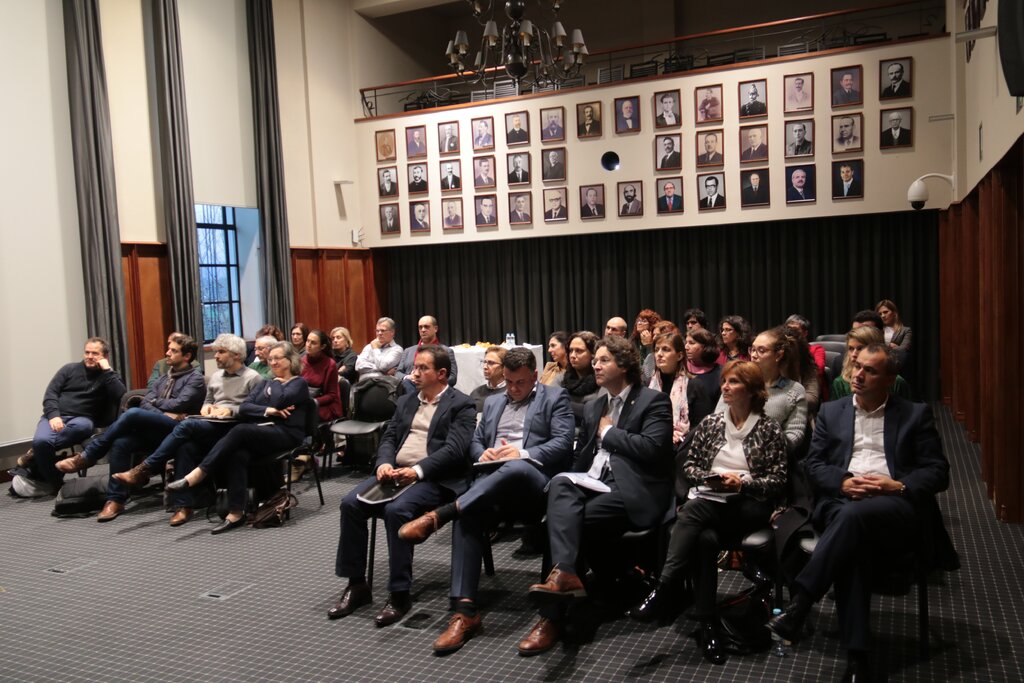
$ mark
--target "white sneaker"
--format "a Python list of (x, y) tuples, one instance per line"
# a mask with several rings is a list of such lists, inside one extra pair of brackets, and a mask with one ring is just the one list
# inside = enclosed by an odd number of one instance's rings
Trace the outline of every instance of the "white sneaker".
[(25, 476), (17, 475), (12, 479), (11, 488), (17, 496), (27, 498), (35, 498), (56, 495), (56, 488), (49, 484)]

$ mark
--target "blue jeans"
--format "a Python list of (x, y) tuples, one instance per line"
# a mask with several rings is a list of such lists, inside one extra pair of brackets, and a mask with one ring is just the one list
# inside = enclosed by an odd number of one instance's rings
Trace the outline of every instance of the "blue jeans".
[[(204, 452), (208, 450), (237, 423), (231, 422), (224, 423), (208, 421), (196, 418), (191, 418), (178, 423), (169, 435), (165, 437), (156, 450), (145, 459), (144, 464), (154, 471), (176, 455), (179, 448), (187, 442), (196, 442)], [(181, 477), (188, 472), (181, 472)]]
[[(178, 422), (162, 413), (136, 408), (132, 408), (124, 413), (113, 425), (89, 443), (83, 454), (89, 465), (94, 464), (106, 454), (110, 465), (110, 474), (126, 471), (131, 468), (131, 458), (134, 453), (151, 451), (157, 448), (166, 436), (174, 430)], [(111, 477), (107, 489), (107, 500), (125, 503), (129, 495), (129, 489), (119, 481)]]
[(90, 436), (94, 430), (92, 419), (85, 417), (61, 416), (65, 426), (63, 430), (56, 432), (50, 427), (48, 419), (43, 415), (38, 424), (32, 443), (34, 457), (29, 466), (29, 472), (33, 479), (47, 483), (56, 488), (62, 484), (64, 474), (56, 469), (56, 452), (82, 442)]

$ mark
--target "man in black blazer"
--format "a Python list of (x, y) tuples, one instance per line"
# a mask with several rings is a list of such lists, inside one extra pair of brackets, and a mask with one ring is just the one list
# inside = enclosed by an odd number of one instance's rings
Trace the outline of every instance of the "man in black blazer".
[(663, 153), (658, 160), (657, 169), (660, 170), (681, 168), (681, 156), (679, 151), (675, 150), (675, 146), (674, 139), (670, 136), (664, 136), (662, 140)]
[(853, 164), (848, 162), (840, 163), (838, 175), (833, 178), (833, 198), (863, 197), (863, 190), (861, 180), (854, 171)]
[(899, 111), (895, 111), (889, 114), (889, 128), (882, 132), (880, 143), (881, 147), (907, 146), (912, 143), (912, 137), (911, 130), (902, 126), (902, 115)]
[(754, 171), (749, 173), (747, 177), (748, 184), (743, 187), (741, 191), (741, 204), (744, 206), (766, 204), (770, 203), (769, 184), (767, 172)]
[(552, 476), (568, 468), (571, 456), (575, 425), (568, 395), (564, 389), (537, 384), (536, 358), (530, 350), (520, 347), (508, 350), (502, 361), (505, 392), (488, 397), (470, 447), (470, 456), (480, 469), (494, 466), (453, 503), (438, 508), (403, 526), (399, 532), (400, 537), (413, 543), (421, 543), (446, 523), (455, 520), (453, 533), (451, 595), (457, 604), (446, 631), (435, 641), (434, 650), (440, 654), (456, 651), (481, 629), (482, 619), (475, 605), (481, 566), (483, 536), (499, 522), (499, 512), (526, 520), (540, 520), (544, 512), (546, 487)]
[(667, 395), (641, 386), (639, 357), (631, 341), (618, 337), (605, 337), (597, 343), (594, 358), (595, 378), (602, 391), (600, 396), (586, 405), (570, 473), (554, 476), (548, 488), (547, 521), (552, 567), (545, 583), (532, 585), (529, 592), (545, 602), (540, 609), (541, 618), (518, 647), (520, 655), (536, 655), (551, 649), (561, 638), (568, 599), (586, 594), (577, 572), (577, 559), (584, 545), (592, 568), (601, 571), (594, 561), (609, 559), (593, 552), (631, 530), (647, 529), (660, 523), (670, 505), (673, 467), (671, 404)]
[(853, 399), (842, 399), (821, 405), (806, 462), (806, 473), (817, 494), (812, 521), (821, 534), (810, 560), (795, 580), (795, 596), (783, 614), (770, 620), (768, 628), (785, 639), (798, 640), (813, 603), (821, 599), (834, 582), (842, 641), (848, 650), (847, 676), (866, 675), (866, 650), (868, 646), (870, 597), (867, 570), (873, 565), (915, 549), (945, 552), (923, 560), (938, 559), (938, 566), (953, 568), (958, 562), (942, 523), (934, 496), (949, 486), (949, 468), (928, 404), (912, 403), (889, 393), (897, 375), (896, 357), (883, 343), (865, 346), (855, 361), (852, 381)]
[[(390, 558), (389, 598), (375, 620), (378, 627), (398, 622), (411, 608), (410, 590), (412, 579), (413, 545), (397, 536), (402, 524), (451, 500), (466, 489), (468, 449), (476, 418), (475, 406), (468, 396), (447, 384), (452, 362), (448, 351), (444, 346), (429, 345), (419, 348), (410, 378), (420, 391), (402, 395), (378, 449), (374, 477), (369, 478), (344, 497), (341, 504), (341, 530), (336, 559), (336, 575), (349, 581), (339, 601), (327, 612), (330, 619), (345, 617), (361, 606), (372, 602), (372, 594), (365, 580), (368, 536), (367, 521), (372, 516), (382, 516), (387, 533)], [(358, 499), (379, 484), (414, 484), (390, 501), (372, 504)]]

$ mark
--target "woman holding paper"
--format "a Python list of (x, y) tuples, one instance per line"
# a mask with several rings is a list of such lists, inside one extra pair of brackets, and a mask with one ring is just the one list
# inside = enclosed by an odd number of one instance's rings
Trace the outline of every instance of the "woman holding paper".
[(747, 361), (731, 361), (722, 370), (721, 391), (727, 410), (708, 416), (695, 430), (689, 450), (680, 450), (682, 489), (688, 489), (687, 501), (677, 509), (677, 520), (672, 530), (666, 559), (658, 585), (630, 615), (641, 620), (651, 620), (684, 606), (687, 596), (682, 595), (680, 588), (685, 572), (693, 576), (695, 613), (701, 624), (701, 642), (704, 658), (715, 664), (725, 663), (726, 655), (717, 638), (715, 612), (718, 546), (701, 542), (702, 535), (711, 530), (720, 538), (737, 539), (768, 524), (770, 516), (784, 493), (786, 480), (786, 442), (778, 422), (762, 414), (768, 397), (763, 375), (757, 364)]

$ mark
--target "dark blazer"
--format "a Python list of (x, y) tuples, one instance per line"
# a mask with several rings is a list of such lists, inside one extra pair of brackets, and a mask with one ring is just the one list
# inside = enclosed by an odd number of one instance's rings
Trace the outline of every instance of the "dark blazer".
[[(549, 477), (567, 469), (571, 460), (575, 423), (567, 392), (563, 388), (543, 385), (538, 382), (535, 386), (536, 393), (527, 411), (523, 426), (523, 448), (529, 452), (530, 458), (543, 464), (543, 470)], [(493, 446), (501, 416), (508, 403), (508, 395), (504, 392), (486, 398), (480, 421), (473, 436), (470, 448), (470, 457), (474, 462), (479, 460), (484, 451)]]
[[(428, 429), (427, 442), (427, 457), (418, 463), (423, 472), (423, 480), (436, 482), (458, 494), (462, 493), (467, 487), (468, 450), (476, 419), (474, 402), (467, 396), (453, 387), (449, 387), (441, 396), (439, 404)], [(396, 467), (396, 457), (410, 432), (413, 419), (419, 407), (419, 393), (415, 392), (403, 395), (399, 400), (393, 417), (381, 440), (374, 465), (374, 472), (380, 465), (389, 464)]]
[(803, 197), (801, 197), (795, 188), (791, 185), (787, 187), (787, 200), (792, 201), (811, 201), (815, 200), (815, 192), (805, 185), (803, 192)]
[(764, 102), (757, 100), (745, 103), (741, 107), (741, 116), (757, 116), (766, 114), (767, 112), (766, 106)]
[[(240, 421), (254, 423), (273, 422), (274, 426), (287, 432), (297, 444), (305, 434), (305, 413), (310, 407), (308, 382), (301, 377), (295, 377), (285, 384), (272, 379), (265, 379), (256, 384), (238, 410), (237, 416)], [(269, 406), (279, 409), (295, 405), (288, 418), (268, 417), (264, 413)]]
[(542, 175), (544, 180), (551, 179), (557, 180), (565, 178), (565, 166), (561, 162), (553, 166), (549, 165), (544, 165), (542, 168)]
[(428, 188), (426, 179), (422, 179), (418, 181), (410, 181), (408, 186), (409, 192), (426, 192)]
[[(668, 396), (660, 392), (637, 385), (633, 386), (624, 404), (617, 425), (609, 429), (604, 439), (604, 447), (610, 454), (611, 471), (622, 495), (630, 522), (637, 527), (644, 528), (651, 527), (662, 519), (670, 504), (674, 461), (672, 446), (672, 407)], [(601, 396), (584, 405), (584, 417), (573, 458), (572, 471), (585, 472), (589, 469), (597, 452), (598, 425), (607, 408), (608, 396)]]
[(766, 144), (760, 144), (757, 149), (752, 148), (748, 148), (742, 152), (741, 157), (742, 160), (757, 160), (766, 159), (768, 156), (768, 149)]
[(895, 140), (891, 129), (887, 129), (882, 132), (880, 145), (884, 147), (901, 146), (906, 146), (912, 144), (912, 139), (911, 130), (907, 128), (901, 128), (898, 140)]
[(677, 150), (667, 155), (661, 154), (658, 158), (658, 169), (678, 168), (681, 167), (681, 155)]
[(382, 183), (380, 185), (380, 195), (385, 196), (393, 196), (398, 195), (399, 190), (396, 183), (392, 182), (390, 186), (390, 189)]
[(886, 99), (910, 97), (912, 96), (912, 87), (910, 83), (906, 81), (901, 81), (897, 90), (890, 84), (883, 89), (880, 94), (880, 99)]
[(482, 213), (477, 213), (475, 217), (475, 221), (476, 225), (497, 225), (497, 214), (492, 214), (489, 218), (484, 216)]
[(721, 194), (716, 194), (713, 201), (711, 197), (705, 197), (700, 200), (700, 208), (725, 208), (726, 204), (726, 200), (725, 196)]
[(589, 204), (583, 204), (581, 208), (581, 217), (604, 217), (605, 213), (604, 204), (595, 204), (592, 210)]
[(596, 119), (591, 121), (589, 134), (587, 131), (585, 122), (580, 122), (578, 125), (578, 135), (582, 136), (589, 135), (600, 135), (602, 130), (601, 121)]
[(749, 204), (759, 204), (769, 202), (769, 191), (765, 184), (761, 183), (755, 192), (753, 187), (744, 187), (741, 192), (741, 203), (746, 205)]
[(841, 178), (833, 180), (833, 197), (845, 197), (843, 196), (857, 197), (864, 196), (860, 180), (855, 177), (851, 182), (848, 194), (844, 195), (843, 192), (843, 183)]
[(658, 210), (662, 212), (669, 211), (682, 211), (682, 201), (680, 195), (674, 195), (670, 198), (666, 195), (662, 195), (657, 199)]
[(528, 134), (526, 130), (521, 128), (517, 130), (513, 128), (508, 130), (506, 137), (508, 143), (528, 142)]
[(515, 171), (513, 171), (508, 174), (508, 181), (510, 184), (519, 183), (528, 183), (530, 180), (530, 175), (527, 170), (523, 169), (521, 172), (522, 178), (521, 180), (517, 179)]
[(860, 92), (854, 89), (848, 93), (841, 89), (833, 92), (832, 100), (834, 105), (853, 104), (862, 102), (862, 98)]
[(698, 156), (698, 165), (719, 165), (724, 163), (723, 155), (718, 152), (707, 153), (707, 152)]
[(442, 189), (457, 189), (461, 188), (461, 181), (460, 177), (456, 175), (452, 175), (451, 180), (449, 180), (448, 175), (443, 175), (441, 181), (441, 185)]
[(564, 138), (564, 128), (556, 124), (553, 126), (549, 125), (544, 127), (542, 130), (542, 140), (556, 140)]

